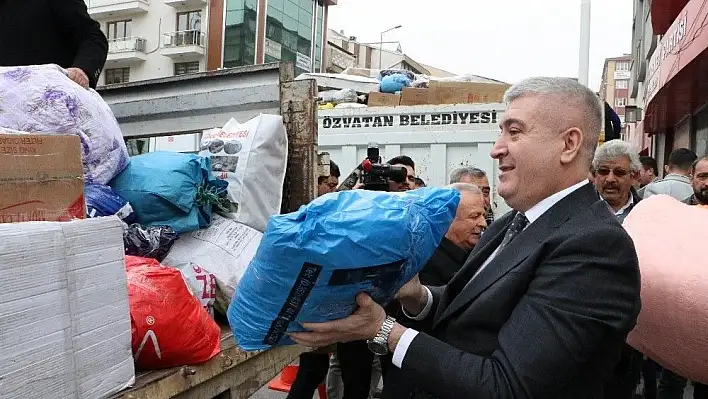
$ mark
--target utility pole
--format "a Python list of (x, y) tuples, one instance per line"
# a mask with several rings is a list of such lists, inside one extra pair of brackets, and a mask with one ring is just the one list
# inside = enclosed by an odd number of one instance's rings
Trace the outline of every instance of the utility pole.
[(579, 83), (588, 86), (589, 84), (589, 61), (590, 45), (591, 23), (591, 0), (581, 0), (581, 14), (579, 46), (579, 66), (578, 79)]

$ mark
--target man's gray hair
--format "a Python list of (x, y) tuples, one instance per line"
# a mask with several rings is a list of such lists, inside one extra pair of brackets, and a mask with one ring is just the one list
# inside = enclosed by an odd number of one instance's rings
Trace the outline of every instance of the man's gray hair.
[(577, 107), (581, 110), (585, 124), (582, 128), (585, 135), (585, 147), (590, 157), (595, 150), (604, 121), (602, 116), (603, 106), (599, 98), (592, 90), (573, 79), (554, 77), (532, 77), (515, 84), (506, 91), (503, 101), (507, 104), (522, 97), (529, 95), (556, 95), (564, 97), (570, 104), (568, 106)]
[(454, 183), (447, 186), (449, 188), (454, 189), (461, 193), (462, 194), (467, 193), (483, 195), (481, 189), (477, 186), (473, 184), (465, 183)]
[(612, 161), (622, 157), (627, 157), (630, 162), (630, 167), (631, 171), (638, 172), (641, 170), (642, 166), (638, 152), (632, 144), (623, 140), (615, 139), (616, 140), (611, 140), (598, 147), (595, 153), (593, 163), (593, 169), (596, 169), (603, 163)]
[(474, 167), (462, 167), (454, 170), (451, 174), (450, 180), (450, 184), (459, 183), (464, 177), (468, 176), (479, 179), (484, 178), (487, 176), (486, 172), (478, 168)]

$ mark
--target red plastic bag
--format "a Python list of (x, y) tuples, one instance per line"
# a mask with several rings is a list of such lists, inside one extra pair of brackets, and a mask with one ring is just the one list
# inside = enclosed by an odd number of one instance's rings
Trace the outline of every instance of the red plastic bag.
[(132, 330), (132, 347), (136, 368), (141, 370), (175, 367), (206, 362), (220, 352), (220, 329), (197, 299), (190, 292), (182, 275), (179, 270), (161, 265), (157, 260), (126, 255), (126, 266)]

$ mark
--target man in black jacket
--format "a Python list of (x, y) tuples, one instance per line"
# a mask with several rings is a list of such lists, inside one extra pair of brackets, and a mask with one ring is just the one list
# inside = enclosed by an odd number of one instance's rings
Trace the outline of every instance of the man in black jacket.
[(71, 79), (81, 86), (95, 88), (107, 57), (108, 49), (108, 42), (98, 23), (89, 16), (84, 0), (0, 0), (0, 66), (13, 66), (47, 64), (56, 64), (67, 69)]
[(490, 155), (499, 161), (499, 194), (514, 210), (492, 224), (484, 233), (460, 272), (444, 287), (423, 287), (416, 277), (397, 294), (408, 317), (420, 322), (420, 329), (408, 329), (386, 316), (385, 311), (364, 293), (357, 295), (358, 309), (348, 318), (327, 323), (302, 323), (310, 332), (290, 334), (296, 342), (309, 346), (369, 338), (369, 348), (377, 353), (392, 352), (398, 380), (409, 389), (392, 392), (384, 385), (384, 398), (497, 399), (602, 399), (604, 387), (618, 359), (629, 332), (634, 328), (640, 308), (638, 258), (631, 239), (586, 178), (602, 126), (601, 105), (593, 92), (570, 78), (532, 78), (512, 86), (505, 95), (507, 107), (500, 124), (501, 132)]

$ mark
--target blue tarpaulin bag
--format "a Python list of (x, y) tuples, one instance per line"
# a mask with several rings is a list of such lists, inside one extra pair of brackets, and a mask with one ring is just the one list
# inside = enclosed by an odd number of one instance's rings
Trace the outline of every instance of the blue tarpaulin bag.
[(302, 331), (301, 322), (321, 322), (343, 318), (355, 311), (355, 294), (366, 292), (381, 305), (389, 302), (402, 285), (419, 272), (432, 255), (454, 219), (459, 201), (459, 193), (453, 189), (425, 188), (404, 193), (390, 193), (361, 190), (343, 191), (322, 196), (293, 213), (272, 216), (256, 254), (238, 285), (227, 314), (235, 338), (241, 348), (248, 351), (265, 349), (273, 345), (294, 343), (284, 334), (288, 331)]
[(84, 189), (87, 211), (87, 216), (91, 218), (116, 215), (126, 223), (130, 224), (136, 221), (136, 217), (132, 207), (125, 199), (121, 197), (110, 187), (105, 185), (99, 184), (86, 183)]
[(115, 192), (131, 204), (136, 214), (138, 223), (149, 226), (168, 226), (178, 233), (192, 232), (210, 225), (212, 217), (212, 206), (224, 204), (228, 182), (215, 179), (211, 171), (210, 160), (193, 154), (186, 154), (174, 152), (158, 151), (132, 157), (128, 167), (109, 183)]

